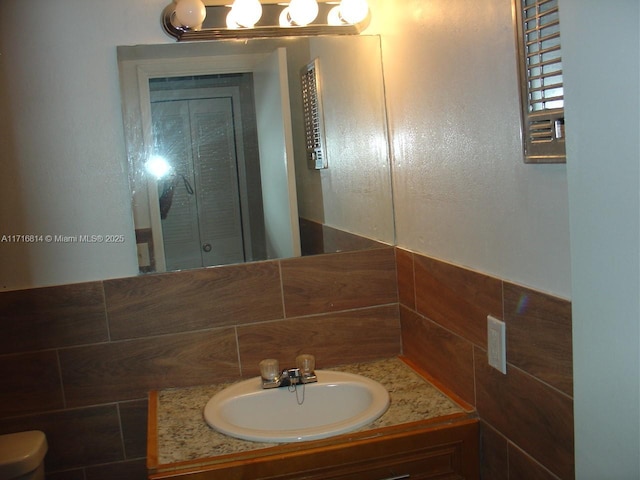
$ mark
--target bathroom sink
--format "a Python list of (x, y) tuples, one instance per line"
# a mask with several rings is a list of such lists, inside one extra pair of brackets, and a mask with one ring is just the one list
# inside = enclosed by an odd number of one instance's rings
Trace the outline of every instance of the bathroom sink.
[(389, 403), (389, 394), (381, 384), (369, 378), (344, 372), (317, 370), (316, 374), (318, 379), (317, 383), (298, 385), (295, 392), (291, 386), (263, 390), (260, 376), (234, 384), (215, 395), (209, 400), (204, 409), (204, 418), (211, 427), (220, 432), (243, 440), (283, 443), (320, 439), (355, 430), (374, 421), (386, 411)]

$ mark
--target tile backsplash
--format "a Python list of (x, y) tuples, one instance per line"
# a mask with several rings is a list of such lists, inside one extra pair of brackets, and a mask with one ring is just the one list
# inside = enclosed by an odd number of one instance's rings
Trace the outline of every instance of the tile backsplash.
[[(571, 307), (567, 301), (398, 248), (384, 247), (363, 251), (339, 253), (0, 293), (0, 374), (4, 382), (0, 395), (0, 433), (31, 429), (45, 430), (50, 444), (45, 466), (51, 479), (145, 478), (147, 394), (149, 390), (220, 382), (258, 374), (258, 360), (272, 356), (287, 364), (303, 351), (316, 354), (318, 368), (389, 357), (403, 353), (459, 397), (476, 407), (482, 422), (483, 479), (532, 478), (573, 479)], [(486, 366), (486, 314), (494, 315), (507, 323), (507, 376)]]
[[(574, 479), (571, 316), (571, 302), (505, 281), (404, 250), (396, 249), (403, 352), (454, 393), (476, 407), (482, 424), (482, 470), (484, 479)], [(502, 374), (488, 365), (487, 352), (487, 319), (488, 314), (505, 321), (507, 336), (507, 375)]]
[(283, 365), (294, 362), (295, 356), (303, 351), (315, 354), (319, 368), (398, 355), (401, 351), (395, 258), (392, 246), (371, 250), (255, 263), (0, 293), (0, 375), (4, 382), (0, 395), (0, 433), (39, 428), (47, 434), (49, 449), (45, 465), (51, 478), (145, 478), (146, 422), (146, 395), (149, 390), (220, 382), (257, 374), (257, 362), (264, 357), (277, 357)]

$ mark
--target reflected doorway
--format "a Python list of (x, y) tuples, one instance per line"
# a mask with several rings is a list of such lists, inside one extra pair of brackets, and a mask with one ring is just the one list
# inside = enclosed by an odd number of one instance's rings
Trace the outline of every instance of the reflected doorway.
[[(211, 78), (226, 79), (237, 76), (251, 81), (239, 83), (241, 98), (245, 91), (253, 102), (241, 103), (242, 129), (236, 128), (236, 146), (239, 142), (237, 133), (242, 131), (245, 162), (238, 162), (239, 191), (246, 190), (250, 206), (248, 215), (241, 202), (241, 210), (244, 240), (248, 233), (245, 227), (249, 221), (252, 257), (246, 254), (245, 261), (301, 256), (294, 155), (293, 126), (286, 49), (281, 47), (258, 52), (242, 52), (237, 55), (174, 56), (173, 48), (169, 56), (153, 54), (157, 46), (137, 46), (133, 47), (119, 47), (118, 52), (122, 86), (123, 110), (132, 196), (132, 204), (140, 273), (171, 271), (166, 266), (159, 196), (165, 189), (160, 190), (158, 176), (147, 167), (153, 163), (155, 151), (151, 107), (151, 82), (159, 78), (153, 86), (154, 91), (164, 89), (157, 86), (163, 82), (170, 83), (179, 78), (189, 78), (194, 81)], [(239, 121), (234, 107), (234, 124)], [(181, 51), (182, 45), (171, 45)], [(261, 202), (262, 208), (252, 208)], [(246, 178), (243, 182), (243, 167)]]
[(251, 74), (241, 74), (149, 79), (153, 144), (153, 155), (166, 161), (170, 170), (157, 184), (166, 267), (169, 271), (265, 259), (266, 254), (258, 146)]

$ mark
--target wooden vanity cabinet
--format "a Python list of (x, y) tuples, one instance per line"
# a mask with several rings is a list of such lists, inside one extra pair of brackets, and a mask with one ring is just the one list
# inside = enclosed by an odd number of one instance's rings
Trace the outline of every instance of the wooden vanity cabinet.
[(151, 473), (148, 479), (155, 480), (174, 478), (188, 480), (354, 480), (479, 479), (479, 428), (477, 419), (464, 415), (455, 415), (443, 422), (427, 422), (381, 429), (350, 436), (336, 437), (334, 442), (320, 441), (286, 445), (263, 450), (261, 454), (239, 458), (231, 454), (223, 461), (191, 467), (186, 464), (172, 471)]

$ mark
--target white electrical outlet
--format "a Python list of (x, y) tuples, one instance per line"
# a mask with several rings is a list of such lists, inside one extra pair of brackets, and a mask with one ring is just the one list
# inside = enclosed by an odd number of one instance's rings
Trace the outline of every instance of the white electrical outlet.
[(506, 373), (506, 324), (490, 315), (487, 318), (487, 329), (488, 361), (489, 365), (495, 368), (505, 375)]

